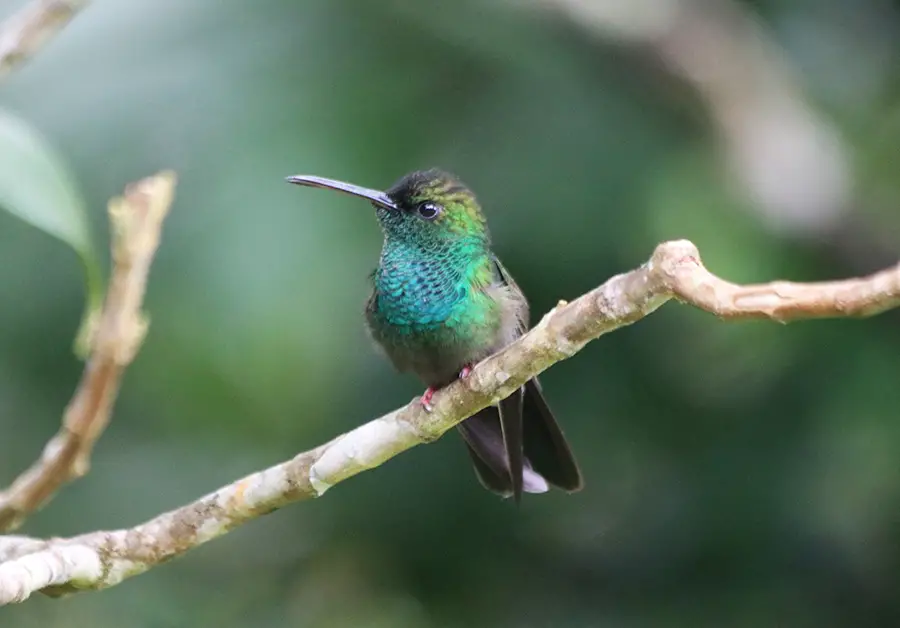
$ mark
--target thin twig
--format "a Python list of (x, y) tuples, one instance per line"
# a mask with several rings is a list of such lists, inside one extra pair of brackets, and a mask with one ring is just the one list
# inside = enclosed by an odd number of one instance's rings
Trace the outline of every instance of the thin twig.
[(88, 0), (36, 0), (0, 24), (0, 78), (5, 77), (15, 68), (31, 58), (74, 17), (76, 13), (88, 4)]
[(18, 536), (21, 551), (7, 550), (14, 559), (0, 563), (0, 605), (24, 600), (36, 590), (57, 594), (110, 587), (219, 536), (240, 525), (289, 503), (319, 497), (337, 483), (378, 465), (414, 446), (435, 440), (465, 418), (510, 394), (514, 389), (557, 362), (575, 355), (588, 341), (642, 319), (673, 297), (723, 318), (767, 318), (779, 321), (807, 318), (868, 316), (900, 305), (900, 265), (864, 278), (836, 282), (804, 284), (781, 282), (751, 286), (734, 285), (709, 273), (702, 265), (696, 247), (686, 240), (661, 244), (646, 265), (615, 277), (569, 304), (562, 302), (522, 338), (477, 365), (467, 379), (457, 381), (434, 395), (432, 413), (425, 412), (416, 401), (281, 464), (250, 475), (196, 501), (129, 529), (93, 532), (69, 539), (42, 542)]
[(40, 507), (65, 483), (86, 474), (93, 445), (107, 425), (123, 371), (133, 359), (146, 332), (146, 325), (141, 310), (150, 265), (158, 245), (162, 223), (174, 197), (175, 173), (164, 172), (127, 187), (124, 197), (110, 200), (109, 211), (112, 229), (112, 248), (113, 266), (108, 293), (91, 339), (91, 351), (80, 384), (65, 411), (60, 431), (47, 443), (40, 458), (7, 489), (0, 493), (0, 530), (12, 530), (19, 526), (26, 517)]

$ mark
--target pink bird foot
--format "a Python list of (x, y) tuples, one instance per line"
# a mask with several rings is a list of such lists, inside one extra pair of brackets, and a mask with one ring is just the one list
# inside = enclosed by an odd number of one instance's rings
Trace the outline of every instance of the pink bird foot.
[[(420, 400), (421, 405), (427, 412), (431, 412), (433, 409), (431, 402), (433, 396), (437, 389), (433, 387), (429, 387), (422, 396)], [(472, 365), (465, 365), (459, 373), (458, 375), (459, 379), (464, 379), (469, 376), (472, 370)]]
[(422, 406), (427, 412), (431, 412), (433, 408), (431, 404), (431, 400), (436, 389), (429, 387), (422, 396), (420, 401)]

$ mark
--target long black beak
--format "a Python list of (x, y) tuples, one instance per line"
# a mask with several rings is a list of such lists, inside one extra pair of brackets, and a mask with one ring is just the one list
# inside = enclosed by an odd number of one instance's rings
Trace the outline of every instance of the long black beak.
[(291, 176), (286, 178), (288, 182), (299, 185), (334, 190), (369, 200), (369, 201), (378, 206), (388, 209), (394, 210), (398, 209), (396, 204), (385, 192), (367, 188), (336, 180), (316, 176), (304, 175)]

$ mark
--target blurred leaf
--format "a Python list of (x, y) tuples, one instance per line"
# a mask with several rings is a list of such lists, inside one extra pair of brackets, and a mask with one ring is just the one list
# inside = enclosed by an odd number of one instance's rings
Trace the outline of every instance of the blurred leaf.
[(83, 356), (86, 351), (86, 339), (91, 321), (100, 308), (103, 290), (96, 253), (87, 224), (84, 202), (72, 178), (55, 151), (43, 137), (27, 123), (8, 112), (0, 111), (0, 207), (30, 224), (70, 245), (80, 257), (85, 274), (87, 299), (85, 311), (76, 342), (76, 352)]

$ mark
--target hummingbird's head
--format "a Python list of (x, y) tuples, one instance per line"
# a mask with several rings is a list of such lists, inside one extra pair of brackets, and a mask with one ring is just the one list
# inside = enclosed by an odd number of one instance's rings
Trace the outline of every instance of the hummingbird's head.
[(369, 200), (376, 209), (376, 214), (387, 238), (395, 238), (400, 240), (425, 241), (481, 240), (487, 244), (489, 240), (487, 224), (475, 195), (453, 175), (438, 169), (430, 169), (410, 173), (404, 176), (385, 192), (361, 187), (339, 181), (310, 176), (300, 176), (288, 177), (288, 181), (295, 184), (336, 190)]

